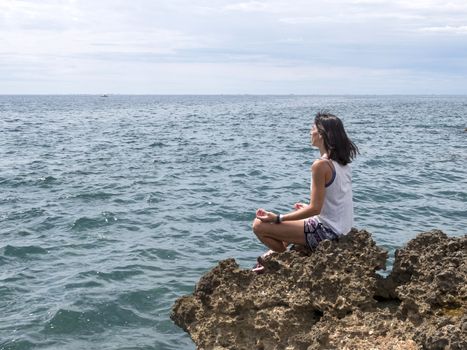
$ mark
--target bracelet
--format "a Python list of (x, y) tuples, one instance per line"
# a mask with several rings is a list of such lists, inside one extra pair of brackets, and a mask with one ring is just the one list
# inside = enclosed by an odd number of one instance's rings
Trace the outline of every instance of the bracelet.
[(282, 221), (282, 216), (283, 215), (280, 214), (276, 215), (275, 223), (278, 224), (280, 224)]

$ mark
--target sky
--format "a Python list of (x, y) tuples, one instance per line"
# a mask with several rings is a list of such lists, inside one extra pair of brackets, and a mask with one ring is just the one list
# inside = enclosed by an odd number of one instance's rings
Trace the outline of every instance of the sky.
[(243, 1), (211, 0), (51, 0), (31, 1), (0, 0), (0, 94), (392, 94), (467, 94), (467, 0), (296, 0)]

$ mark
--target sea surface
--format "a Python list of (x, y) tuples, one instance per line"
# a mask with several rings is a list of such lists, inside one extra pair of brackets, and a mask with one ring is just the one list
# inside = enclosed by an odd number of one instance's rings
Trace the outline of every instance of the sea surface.
[(420, 232), (437, 228), (452, 236), (467, 234), (467, 96), (113, 96), (80, 96), (0, 96), (0, 349), (171, 349), (175, 350), (196, 348), (188, 336), (168, 318), (175, 299), (192, 292), (198, 279), (221, 259), (234, 257), (243, 268), (250, 268), (263, 249), (251, 232), (251, 223), (257, 207), (284, 213), (296, 202), (309, 200), (310, 166), (319, 153), (310, 146), (309, 132), (315, 112), (325, 109), (341, 117), (350, 136), (360, 148), (361, 154), (353, 163), (355, 227), (370, 230), (376, 242), (392, 253)]

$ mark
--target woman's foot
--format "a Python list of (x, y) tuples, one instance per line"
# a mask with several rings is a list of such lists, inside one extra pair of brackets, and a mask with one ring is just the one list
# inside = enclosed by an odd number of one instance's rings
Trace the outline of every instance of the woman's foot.
[(272, 250), (269, 250), (257, 258), (257, 262), (255, 266), (253, 267), (252, 271), (258, 274), (264, 273), (265, 268), (263, 264), (264, 264), (264, 259), (274, 253), (276, 252)]
[(265, 268), (264, 267), (264, 266), (259, 263), (257, 263), (251, 271), (255, 272), (256, 274), (260, 274), (264, 273)]

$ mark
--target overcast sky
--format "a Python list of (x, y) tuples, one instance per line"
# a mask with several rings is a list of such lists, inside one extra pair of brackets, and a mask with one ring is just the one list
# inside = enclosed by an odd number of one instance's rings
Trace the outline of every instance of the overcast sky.
[(202, 94), (467, 94), (467, 0), (411, 0), (401, 1), (363, 0), (287, 0), (249, 1), (205, 0), (52, 0), (32, 1), (0, 0), (0, 94), (65, 93)]

